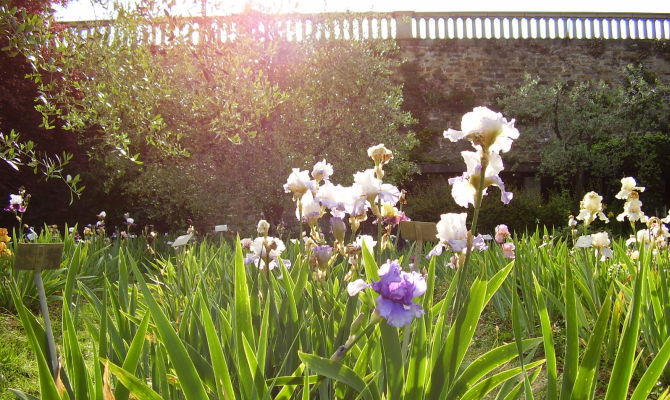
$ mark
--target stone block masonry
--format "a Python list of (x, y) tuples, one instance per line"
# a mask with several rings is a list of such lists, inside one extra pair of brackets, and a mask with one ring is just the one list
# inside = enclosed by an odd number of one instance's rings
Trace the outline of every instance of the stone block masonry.
[(467, 100), (478, 104), (493, 106), (500, 87), (513, 87), (522, 85), (526, 73), (539, 77), (544, 82), (602, 80), (615, 84), (622, 79), (624, 67), (629, 64), (641, 64), (664, 81), (670, 81), (670, 41), (628, 39), (624, 40), (586, 39), (530, 39), (526, 40), (510, 39), (485, 40), (477, 39), (444, 40), (438, 39), (405, 39), (398, 40), (407, 73), (403, 78), (412, 89), (431, 92), (421, 94), (427, 100), (420, 106), (425, 107), (419, 124), (422, 128), (443, 129), (448, 126), (458, 127), (463, 110), (456, 99), (454, 106), (450, 107), (442, 101), (429, 102), (431, 97), (444, 99), (450, 93), (460, 93), (472, 97)]

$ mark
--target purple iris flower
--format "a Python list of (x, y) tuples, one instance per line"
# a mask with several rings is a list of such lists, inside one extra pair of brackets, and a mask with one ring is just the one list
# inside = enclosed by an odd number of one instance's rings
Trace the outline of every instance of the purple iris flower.
[(425, 277), (417, 272), (406, 272), (402, 270), (397, 260), (389, 261), (381, 266), (379, 270), (380, 280), (368, 285), (361, 280), (350, 283), (348, 289), (350, 295), (354, 295), (365, 288), (370, 287), (378, 293), (376, 312), (392, 326), (399, 328), (408, 324), (416, 317), (419, 317), (425, 313), (420, 305), (414, 303), (413, 299), (424, 294), (427, 287)]
[(20, 204), (11, 204), (3, 209), (6, 211), (15, 212), (21, 213), (24, 213), (26, 210), (25, 206), (24, 206)]
[[(398, 214), (393, 216), (383, 217), (382, 218), (382, 223), (385, 225), (395, 226), (399, 225), (400, 222), (405, 221), (410, 221), (412, 220), (408, 217), (407, 217), (405, 213), (401, 211), (398, 211)], [(376, 225), (378, 223), (379, 219), (380, 218), (376, 218), (372, 223)]]
[(318, 246), (315, 246), (312, 251), (319, 267), (324, 269), (327, 265), (333, 252), (333, 248), (328, 245), (322, 245)]
[(6, 211), (23, 213), (27, 210), (24, 204), (24, 200), (22, 194), (14, 195), (16, 194), (10, 194), (10, 201), (8, 206), (3, 209)]
[(343, 243), (345, 239), (346, 229), (347, 231), (346, 225), (343, 220), (343, 218), (334, 216), (330, 218), (331, 227), (331, 231), (337, 241)]

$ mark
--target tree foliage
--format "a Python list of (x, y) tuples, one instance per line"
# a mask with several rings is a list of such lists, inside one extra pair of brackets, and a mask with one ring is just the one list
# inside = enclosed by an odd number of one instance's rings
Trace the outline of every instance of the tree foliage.
[[(37, 45), (38, 41), (34, 32), (41, 32), (41, 38), (46, 39), (50, 33), (44, 28), (44, 23), (51, 11), (49, 1), (11, 1), (0, 6), (0, 111), (0, 158), (10, 170), (17, 171), (22, 167), (28, 167), (38, 176), (48, 179), (55, 179), (63, 181), (70, 191), (70, 204), (76, 196), (80, 196), (84, 188), (80, 183), (79, 174), (68, 174), (65, 169), (73, 158), (72, 154), (64, 151), (59, 156), (58, 149), (53, 146), (48, 147), (49, 151), (38, 150), (44, 148), (28, 138), (38, 136), (31, 132), (27, 135), (20, 134), (19, 130), (26, 129), (34, 132), (38, 126), (24, 110), (32, 108), (35, 87), (25, 81), (24, 76), (28, 71), (27, 61), (22, 52)], [(42, 140), (40, 144), (49, 146), (49, 144)], [(18, 185), (11, 189), (17, 189)]]
[(540, 172), (554, 181), (558, 189), (569, 190), (577, 199), (589, 190), (597, 190), (613, 194), (618, 188), (620, 179), (625, 176), (634, 176), (641, 185), (653, 187), (655, 191), (645, 194), (645, 203), (652, 207), (663, 207), (669, 191), (664, 179), (670, 172), (670, 166), (665, 155), (670, 149), (670, 84), (649, 73), (641, 66), (629, 65), (624, 69), (622, 82), (609, 83), (602, 81), (560, 82), (543, 82), (538, 78), (527, 76), (524, 84), (516, 90), (506, 89), (506, 94), (497, 99), (505, 113), (516, 117), (519, 128), (524, 134), (519, 142), (521, 148), (541, 153)]
[[(212, 32), (203, 27), (197, 43), (175, 33), (184, 20), (165, 16), (165, 10), (145, 2), (134, 11), (122, 10), (111, 26), (83, 35), (61, 26), (58, 35), (44, 35), (44, 40), (27, 46), (34, 71), (30, 77), (40, 87), (38, 110), (44, 115), (43, 126), (56, 126), (78, 133), (82, 147), (92, 161), (93, 177), (131, 206), (142, 209), (142, 217), (174, 224), (188, 217), (211, 222), (257, 216), (262, 210), (268, 219), (281, 220), (286, 197), (280, 190), (292, 167), (309, 168), (324, 157), (335, 166), (341, 182), (353, 172), (367, 167), (366, 147), (382, 142), (395, 151), (396, 161), (392, 176), (398, 183), (417, 169), (406, 157), (416, 141), (407, 127), (413, 120), (409, 114), (400, 110), (402, 99), (401, 87), (391, 77), (399, 62), (395, 45), (389, 42), (321, 41), (285, 42), (277, 39), (274, 29), (257, 30), (259, 20), (272, 27), (271, 16), (252, 12), (236, 17), (238, 36), (224, 43), (211, 39)], [(147, 40), (148, 29), (160, 27), (170, 36), (167, 43), (157, 44)]]

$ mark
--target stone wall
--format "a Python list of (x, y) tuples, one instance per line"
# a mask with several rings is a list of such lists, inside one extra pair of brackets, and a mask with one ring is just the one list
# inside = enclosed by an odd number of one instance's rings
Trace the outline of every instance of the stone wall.
[(424, 143), (432, 137), (432, 145), (424, 146), (423, 162), (438, 164), (424, 167), (425, 172), (446, 172), (451, 169), (451, 161), (460, 149), (440, 138), (442, 130), (449, 128), (459, 129), (461, 115), (479, 104), (496, 109), (496, 98), (504, 89), (518, 87), (522, 82), (526, 73), (538, 76), (544, 82), (562, 81), (566, 82), (599, 79), (615, 84), (623, 78), (623, 67), (629, 64), (642, 64), (665, 81), (670, 81), (670, 42), (655, 40), (559, 39), (494, 39), (490, 40), (472, 39), (443, 40), (437, 39), (404, 39), (398, 41), (404, 61), (401, 73), (405, 89), (406, 105), (420, 121), (415, 129), (423, 138)]

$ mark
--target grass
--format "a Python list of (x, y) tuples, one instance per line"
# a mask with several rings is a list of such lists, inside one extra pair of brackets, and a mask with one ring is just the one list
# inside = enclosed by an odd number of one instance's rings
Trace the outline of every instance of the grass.
[[(37, 365), (33, 357), (28, 340), (17, 316), (3, 311), (0, 315), (0, 371), (0, 400), (11, 400), (15, 399), (9, 388), (18, 389), (34, 395), (38, 395), (38, 378)], [(511, 321), (501, 318), (490, 305), (485, 310), (481, 318), (471, 347), (466, 356), (465, 365), (474, 360), (480, 355), (491, 349), (492, 345), (498, 346), (513, 341)], [(56, 342), (60, 343), (60, 333), (61, 313), (52, 304), (51, 317), (55, 330)], [(543, 371), (533, 385), (533, 390), (537, 398), (541, 398), (546, 382), (545, 371)], [(90, 349), (92, 345), (90, 334), (83, 326), (78, 326), (78, 335), (82, 345), (86, 348)], [(602, 370), (599, 374), (599, 382), (606, 382), (609, 378), (609, 371)], [(660, 387), (651, 394), (653, 399), (658, 398), (664, 387)], [(604, 399), (604, 391), (600, 390), (596, 393), (596, 399)], [(87, 314), (91, 311), (86, 305), (82, 311)], [(563, 338), (559, 333), (556, 338)], [(86, 362), (93, 362), (88, 358)], [(487, 397), (493, 399), (494, 395)]]
[(26, 335), (17, 316), (3, 312), (0, 316), (0, 357), (0, 400), (4, 400), (15, 399), (14, 395), (7, 389), (12, 388), (19, 389), (34, 395), (38, 395), (38, 379), (37, 364), (34, 358)]
[[(0, 343), (4, 344), (0, 348), (0, 400), (14, 400), (14, 396), (8, 389), (18, 389), (37, 396), (39, 385), (38, 371), (37, 364), (34, 360), (26, 335), (17, 316), (10, 313), (5, 312), (0, 315)], [(480, 355), (491, 349), (493, 343), (496, 346), (514, 341), (511, 331), (511, 322), (500, 318), (491, 307), (487, 307), (482, 315), (471, 347), (466, 356), (465, 364), (472, 362)], [(57, 343), (61, 343), (61, 309), (56, 309), (57, 303), (51, 305), (51, 318)], [(85, 349), (89, 349), (92, 345), (90, 335), (84, 326), (77, 326), (80, 342)], [(542, 386), (543, 381), (541, 376), (536, 382), (534, 386)], [(84, 306), (82, 310), (86, 314), (90, 313), (89, 307)], [(86, 359), (87, 363), (94, 360)], [(93, 352), (87, 352), (90, 356)]]
[[(169, 260), (164, 261), (172, 267), (164, 269), (168, 275), (154, 276), (150, 270), (147, 279), (164, 279), (166, 290), (159, 290), (159, 286), (154, 287), (152, 292), (160, 301), (160, 307), (171, 321), (178, 321), (179, 332), (190, 332), (181, 339), (201, 354), (207, 354), (197, 342), (197, 338), (205, 336), (193, 322), (197, 317), (182, 313), (182, 300), (188, 297), (192, 282), (201, 282), (212, 288), (225, 287), (232, 284), (230, 280), (232, 272), (224, 268), (218, 268), (218, 262), (223, 266), (232, 262), (230, 252), (219, 252), (219, 245), (205, 242), (195, 247), (174, 262)], [(30, 347), (20, 323), (15, 315), (6, 312), (0, 314), (0, 400), (14, 398), (7, 388), (15, 388), (35, 395), (39, 387), (39, 378), (37, 372), (37, 365), (30, 351)], [(461, 370), (493, 348), (514, 342), (515, 338), (511, 315), (505, 302), (509, 297), (511, 285), (504, 286), (498, 300), (491, 303), (485, 308), (479, 319), (472, 342), (465, 354)], [(125, 337), (133, 338), (132, 326), (139, 324), (142, 314), (134, 311), (136, 306), (118, 306), (116, 301), (134, 303), (138, 290), (130, 291), (129, 297), (117, 296), (118, 287), (123, 287), (129, 279), (127, 273), (129, 264), (134, 268), (139, 268), (138, 263), (125, 256), (118, 258), (118, 266), (113, 263), (105, 266), (106, 270), (119, 271), (119, 286), (115, 284), (107, 285), (109, 292), (107, 297), (115, 309), (119, 307), (122, 313), (111, 315), (107, 323), (116, 324), (130, 331), (125, 333)], [(82, 320), (90, 321), (93, 327), (100, 326), (97, 316), (98, 312), (95, 300), (82, 295), (83, 291), (75, 291), (72, 298), (73, 303), (80, 305), (72, 308), (73, 314), (79, 314), (75, 319), (75, 334), (81, 347), (79, 351), (90, 377), (96, 364), (93, 340)], [(554, 343), (557, 354), (558, 380), (561, 381), (566, 363), (564, 358), (567, 339), (564, 318), (560, 312), (554, 312), (549, 321), (553, 327)], [(604, 398), (606, 386), (612, 370), (612, 358), (606, 364), (603, 359), (596, 376), (598, 388), (595, 392), (595, 400)], [(440, 269), (436, 283), (433, 300), (437, 301), (447, 296), (448, 283), (453, 277), (453, 271)], [(61, 344), (62, 311), (57, 301), (51, 301), (50, 305), (57, 344)], [(549, 385), (546, 370), (542, 370), (531, 389), (537, 398), (546, 398)], [(522, 252), (525, 247), (534, 247), (532, 240), (529, 245), (524, 247), (520, 246), (520, 256), (516, 264), (521, 273), (538, 261), (530, 255)], [(490, 262), (494, 270), (504, 267), (499, 265), (499, 255), (496, 251), (478, 255), (478, 262)], [(331, 315), (318, 307), (319, 303), (298, 302), (296, 312), (314, 309), (314, 315)], [(525, 320), (527, 332), (521, 334), (521, 337), (539, 337), (538, 322), (531, 319)], [(326, 350), (322, 349), (323, 344), (309, 336), (305, 342), (315, 355), (328, 354)], [(584, 355), (589, 332), (593, 323), (587, 321), (586, 329), (587, 339), (575, 340), (575, 346), (579, 348), (580, 360)], [(518, 360), (514, 359), (504, 364), (497, 365), (493, 373), (500, 372), (518, 367)], [(203, 297), (202, 300), (211, 300), (210, 305), (226, 304), (234, 300), (230, 297)], [(533, 362), (544, 358), (542, 347), (538, 347), (536, 351), (528, 353)], [(129, 327), (122, 324), (125, 314), (137, 317)], [(550, 282), (561, 279), (547, 273), (545, 286), (552, 288)], [(140, 364), (141, 371), (138, 376), (154, 369), (153, 365)], [(225, 352), (235, 354), (234, 343), (226, 342)], [(639, 370), (637, 375), (633, 377), (629, 393), (641, 378), (641, 374)], [(297, 274), (292, 279), (279, 282), (293, 285), (300, 280)], [(270, 354), (284, 354), (285, 349), (275, 346)], [(256, 285), (262, 285), (264, 281), (252, 281), (252, 291), (258, 290)], [(276, 322), (281, 326), (288, 324), (288, 320), (280, 319)], [(648, 398), (653, 399), (658, 398), (658, 393), (651, 393)], [(292, 371), (278, 371), (276, 374), (285, 375)], [(260, 319), (261, 312), (260, 307), (254, 314)], [(96, 254), (91, 259), (107, 259)], [(276, 307), (280, 311), (284, 309), (280, 301)], [(566, 252), (559, 248), (555, 250), (559, 255)], [(327, 298), (323, 304), (331, 304), (332, 299)], [(125, 352), (117, 356), (123, 362)], [(274, 355), (276, 359), (272, 365), (283, 360)], [(493, 399), (495, 395), (491, 394), (483, 399)], [(178, 264), (184, 267), (178, 270), (173, 267)], [(84, 275), (88, 276), (92, 273), (79, 270)], [(300, 291), (306, 295), (311, 295), (310, 291)], [(327, 323), (316, 321), (327, 328)], [(174, 275), (175, 271), (180, 271), (184, 274)], [(374, 365), (369, 368), (379, 368), (379, 365)], [(251, 303), (252, 308), (259, 305)], [(136, 297), (140, 300), (147, 296)], [(660, 385), (656, 392), (663, 389)], [(373, 261), (371, 253), (368, 258)], [(247, 278), (255, 276), (251, 273)], [(88, 304), (84, 298), (92, 302)], [(533, 306), (528, 302), (528, 308)], [(223, 310), (217, 315), (223, 315)], [(286, 293), (293, 293), (294, 289)], [(239, 292), (245, 293), (248, 289)], [(562, 293), (559, 289), (558, 296)], [(169, 392), (166, 397), (171, 397)], [(323, 293), (329, 292), (324, 289)]]
[[(8, 389), (17, 389), (39, 397), (39, 384), (38, 367), (34, 357), (26, 334), (17, 315), (3, 310), (0, 314), (0, 400), (12, 400), (16, 398)], [(50, 316), (56, 342), (60, 353), (61, 335), (61, 309), (58, 302), (50, 303)], [(93, 355), (92, 349), (93, 343), (90, 334), (81, 323), (77, 327), (77, 334), (80, 344), (87, 355)], [(92, 315), (88, 306), (83, 306), (81, 312)], [(88, 357), (87, 363), (94, 361)]]

